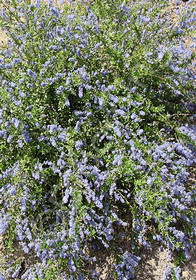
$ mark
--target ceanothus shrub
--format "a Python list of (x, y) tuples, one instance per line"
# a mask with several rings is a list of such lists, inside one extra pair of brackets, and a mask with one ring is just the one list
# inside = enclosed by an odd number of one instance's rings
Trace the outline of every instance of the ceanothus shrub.
[[(195, 187), (187, 184), (189, 174), (188, 167), (196, 164), (195, 143), (195, 131), (186, 125), (185, 115), (194, 120), (195, 96), (195, 76), (188, 67), (195, 55), (184, 48), (181, 39), (182, 33), (173, 28), (168, 18), (163, 19), (160, 12), (166, 1), (151, 5), (156, 1), (146, 1), (128, 5), (119, 0), (111, 1), (96, 1), (92, 4), (79, 3), (64, 11), (52, 6), (52, 1), (48, 1), (48, 7), (39, 1), (30, 5), (24, 5), (23, 1), (13, 0), (13, 12), (3, 9), (1, 15), (2, 20), (1, 25), (10, 37), (7, 49), (1, 52), (0, 68), (1, 78), (0, 137), (0, 203), (1, 207), (0, 222), (0, 233), (8, 236), (10, 245), (17, 239), (26, 254), (33, 254), (41, 259), (42, 267), (37, 264), (26, 270), (21, 279), (55, 279), (61, 275), (68, 279), (86, 279), (98, 277), (97, 272), (91, 275), (81, 271), (87, 261), (97, 261), (84, 253), (90, 243), (95, 252), (102, 246), (116, 258), (116, 264), (113, 268), (114, 277), (118, 279), (130, 279), (134, 277), (134, 269), (139, 260), (136, 249), (142, 246), (149, 248), (149, 241), (154, 239), (169, 249), (169, 257), (184, 253), (187, 258), (192, 245), (195, 241), (195, 218), (192, 209), (195, 202)], [(131, 252), (123, 249), (115, 250), (116, 234), (117, 227), (122, 235), (130, 233), (133, 243)], [(8, 270), (14, 279), (19, 275), (21, 266), (14, 263)], [(181, 26), (184, 35), (189, 30), (188, 18), (186, 24)], [(15, 15), (19, 25), (11, 27), (10, 23)], [(21, 12), (25, 19), (20, 20)]]

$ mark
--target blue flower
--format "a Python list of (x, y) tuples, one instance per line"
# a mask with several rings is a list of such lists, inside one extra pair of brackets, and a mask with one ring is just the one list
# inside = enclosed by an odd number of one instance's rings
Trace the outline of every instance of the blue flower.
[(142, 21), (143, 22), (147, 22), (147, 23), (151, 21), (151, 19), (147, 17), (140, 15), (140, 17)]
[(46, 61), (43, 66), (46, 68), (48, 68), (51, 62), (50, 61)]
[(6, 231), (9, 225), (9, 224), (6, 220), (5, 222), (1, 216), (0, 217), (0, 235), (3, 235)]
[(60, 141), (65, 142), (66, 140), (66, 133), (63, 132), (61, 133), (57, 136)]
[(9, 85), (14, 88), (15, 86), (16, 88), (16, 84), (13, 82), (9, 82)]
[(159, 52), (158, 55), (158, 59), (161, 60), (162, 60), (162, 59), (164, 56), (164, 52)]
[(18, 141), (18, 145), (21, 149), (23, 147), (23, 143), (22, 140), (19, 139)]
[(113, 129), (117, 136), (120, 137), (121, 137), (121, 132), (118, 126), (115, 126)]
[(112, 164), (115, 165), (121, 166), (122, 164), (122, 160), (124, 157), (124, 155), (116, 155)]
[(28, 131), (24, 130), (23, 133), (23, 138), (25, 142), (31, 142), (32, 140), (30, 137), (30, 133)]
[(169, 265), (164, 272), (163, 279), (163, 280), (167, 280), (168, 279), (168, 275), (169, 277), (172, 273), (173, 267), (172, 265)]
[(57, 131), (57, 125), (48, 125), (49, 132), (52, 134), (56, 129)]
[(28, 75), (32, 76), (34, 79), (37, 79), (37, 74), (31, 70), (29, 68), (27, 71)]
[(174, 268), (175, 275), (177, 279), (177, 280), (181, 280), (182, 279), (180, 275), (181, 273), (181, 268), (179, 267), (175, 267), (177, 268)]
[(57, 73), (56, 74), (57, 78), (60, 78), (65, 76), (65, 74)]
[(127, 114), (123, 111), (125, 110), (119, 109), (118, 109), (114, 112), (118, 115), (126, 116), (125, 115)]
[(100, 209), (104, 208), (103, 207), (103, 205), (101, 201), (96, 197), (97, 198), (93, 198), (95, 199), (93, 200), (96, 206)]
[(79, 97), (82, 98), (83, 96), (83, 87), (81, 85), (79, 88)]
[(50, 141), (53, 147), (56, 147), (56, 138), (52, 136), (51, 138), (50, 136)]
[(81, 125), (80, 121), (77, 121), (76, 125), (74, 129), (77, 133), (78, 132), (80, 127), (80, 123)]
[(10, 143), (12, 141), (13, 137), (12, 135), (9, 135), (7, 139), (7, 143)]
[(42, 82), (41, 85), (42, 87), (46, 87), (47, 86), (47, 82)]
[(69, 76), (66, 80), (66, 86), (68, 86), (71, 82), (71, 78)]
[(77, 140), (75, 144), (76, 151), (77, 150), (79, 150), (83, 145), (83, 141), (81, 140)]

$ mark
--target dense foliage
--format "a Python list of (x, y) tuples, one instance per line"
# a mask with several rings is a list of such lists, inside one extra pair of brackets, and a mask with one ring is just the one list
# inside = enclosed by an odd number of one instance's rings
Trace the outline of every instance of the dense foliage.
[[(194, 127), (187, 125), (195, 121), (196, 77), (189, 68), (195, 56), (191, 51), (186, 49), (181, 38), (195, 28), (195, 11), (189, 8), (176, 29), (167, 16), (163, 17), (161, 12), (168, 1), (149, 1), (126, 3), (120, 0), (94, 0), (92, 4), (83, 2), (66, 6), (64, 10), (52, 6), (52, 1), (48, 1), (48, 6), (37, 0), (34, 5), (27, 1), (12, 0), (12, 8), (4, 3), (5, 7), (1, 10), (1, 27), (5, 29), (10, 38), (7, 48), (1, 51), (0, 68), (0, 207), (0, 233), (6, 236), (10, 249), (17, 239), (26, 254), (40, 257), (42, 264), (37, 263), (24, 270), (21, 279), (94, 279), (99, 279), (98, 272), (85, 270), (85, 265), (90, 262), (96, 262), (96, 254), (101, 250), (107, 250), (115, 261), (111, 272), (113, 279), (130, 279), (134, 277), (134, 269), (140, 259), (137, 254), (139, 248), (143, 246), (149, 249), (149, 241), (155, 240), (168, 249), (169, 257), (177, 261), (185, 256), (188, 260), (190, 249), (195, 242), (196, 222), (194, 209), (196, 196), (195, 185), (188, 184), (189, 173), (188, 169), (196, 164), (195, 135)], [(21, 274), (21, 262), (8, 263), (7, 273), (15, 279)], [(165, 271), (164, 280), (171, 273), (181, 280), (179, 267)]]

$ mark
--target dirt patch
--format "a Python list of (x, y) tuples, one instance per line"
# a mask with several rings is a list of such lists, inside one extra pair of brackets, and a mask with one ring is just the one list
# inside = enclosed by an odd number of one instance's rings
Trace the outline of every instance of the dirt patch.
[[(160, 252), (160, 245), (156, 243), (153, 243), (150, 250), (144, 249), (141, 250), (140, 253), (141, 260), (136, 270), (136, 280), (158, 280), (162, 279), (164, 271), (166, 270), (168, 266), (173, 265), (172, 262), (169, 261), (168, 257), (168, 253), (166, 249), (161, 250)], [(182, 276), (184, 280), (195, 280), (196, 278), (196, 246), (191, 253), (190, 256), (191, 257), (189, 261), (185, 262), (180, 266), (182, 270)]]

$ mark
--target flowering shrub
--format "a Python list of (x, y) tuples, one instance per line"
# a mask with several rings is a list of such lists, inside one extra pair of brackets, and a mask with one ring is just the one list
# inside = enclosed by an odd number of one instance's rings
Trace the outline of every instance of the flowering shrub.
[[(134, 269), (140, 259), (137, 255), (138, 248), (142, 246), (149, 248), (149, 240), (157, 240), (163, 246), (168, 248), (170, 258), (177, 258), (183, 254), (188, 260), (191, 247), (195, 242), (195, 216), (192, 210), (195, 204), (195, 186), (187, 184), (188, 168), (196, 163), (195, 142), (195, 130), (186, 124), (188, 118), (194, 121), (196, 79), (189, 67), (195, 55), (183, 47), (182, 34), (187, 34), (194, 25), (194, 16), (181, 23), (179, 29), (174, 28), (168, 19), (161, 16), (161, 11), (167, 1), (146, 1), (129, 4), (119, 0), (96, 0), (90, 4), (83, 2), (67, 7), (64, 11), (52, 6), (52, 1), (48, 1), (48, 6), (37, 0), (35, 4), (25, 5), (25, 1), (12, 0), (12, 8), (7, 4), (1, 12), (1, 27), (5, 29), (10, 38), (7, 49), (1, 52), (0, 67), (1, 94), (0, 121), (0, 145), (1, 149), (0, 162), (0, 233), (8, 237), (10, 247), (17, 239), (26, 255), (35, 255), (43, 263), (32, 266), (21, 275), (21, 279), (56, 279), (62, 276), (66, 279), (87, 279), (99, 277), (98, 272), (88, 273), (85, 269), (85, 264), (90, 261), (96, 262), (96, 253), (102, 247), (113, 255), (116, 261), (113, 270), (114, 279), (130, 279), (134, 277)], [(8, 271), (16, 280), (21, 271), (21, 263), (12, 262)], [(123, 246), (116, 248), (116, 241), (121, 238), (131, 239), (132, 251), (128, 252)], [(86, 252), (89, 245), (94, 249), (94, 255), (90, 256)], [(176, 276), (180, 279), (179, 269), (175, 268)], [(18, 25), (10, 25), (16, 21)]]

